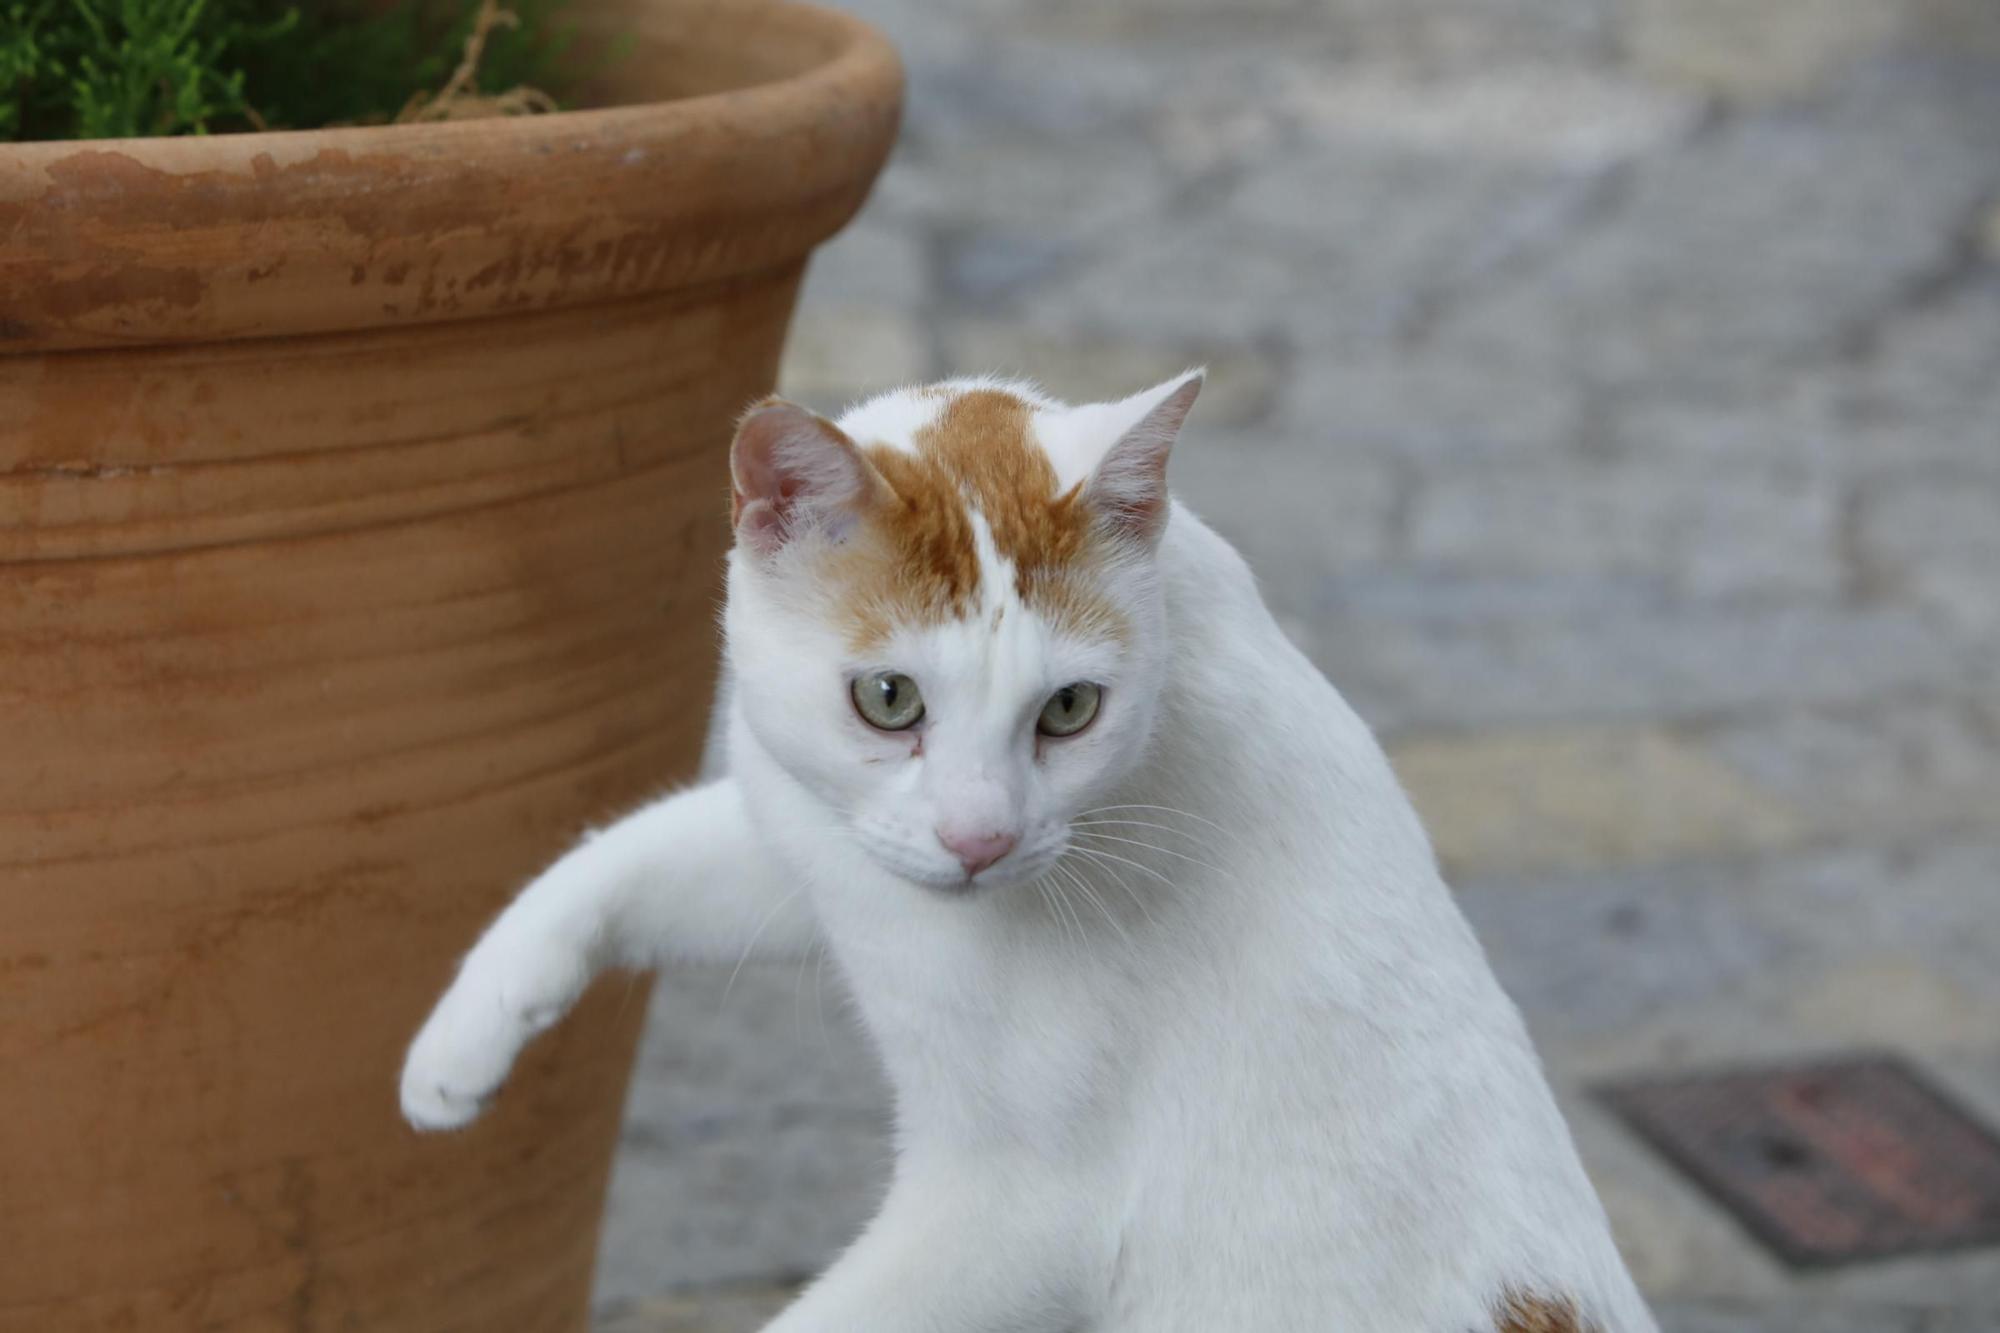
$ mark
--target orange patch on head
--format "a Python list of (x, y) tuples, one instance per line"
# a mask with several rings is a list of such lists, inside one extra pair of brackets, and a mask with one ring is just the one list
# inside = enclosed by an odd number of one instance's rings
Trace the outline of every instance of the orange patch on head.
[(939, 621), (968, 614), (979, 589), (979, 570), (971, 520), (963, 499), (950, 477), (919, 458), (882, 445), (863, 451), (887, 487), (863, 516), (874, 540), (856, 546), (864, 561), (848, 572), (870, 613), (864, 638), (878, 638), (886, 634), (889, 620), (897, 615), (918, 621)]
[(1555, 1299), (1516, 1289), (1510, 1289), (1502, 1295), (1496, 1311), (1496, 1333), (1600, 1333), (1597, 1326), (1582, 1319), (1574, 1301), (1567, 1298)]
[(1014, 565), (1016, 594), (1038, 611), (1072, 630), (1123, 633), (1124, 619), (1084, 578), (1099, 552), (1100, 530), (1077, 485), (1058, 495), (1056, 471), (1032, 434), (1033, 405), (1004, 391), (981, 388), (951, 397), (935, 421), (916, 434), (914, 454), (879, 444), (863, 451), (886, 487), (863, 517), (875, 540), (858, 543), (844, 578), (854, 590), (851, 607), (857, 645), (881, 641), (894, 621), (936, 622), (969, 614), (978, 598), (980, 575), (970, 512), (976, 509), (988, 525), (996, 550)]

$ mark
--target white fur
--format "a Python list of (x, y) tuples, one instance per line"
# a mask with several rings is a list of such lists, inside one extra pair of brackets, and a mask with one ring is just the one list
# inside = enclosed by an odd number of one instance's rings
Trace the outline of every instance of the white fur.
[[(959, 624), (900, 630), (876, 661), (854, 661), (798, 565), (738, 550), (729, 570), (728, 778), (664, 799), (580, 846), (529, 887), (478, 943), (411, 1050), (402, 1081), (405, 1113), (424, 1129), (464, 1124), (498, 1086), (520, 1045), (559, 1015), (600, 967), (830, 946), (897, 1092), (898, 1162), (885, 1205), (856, 1244), (773, 1325), (771, 1333), (1483, 1333), (1504, 1290), (1571, 1300), (1606, 1333), (1649, 1333), (1654, 1327), (1621, 1262), (1521, 1023), (1441, 880), (1419, 823), (1367, 728), (1271, 620), (1239, 555), (1178, 505), (1155, 549), (1136, 549), (1106, 575), (1133, 626), (1126, 642), (1072, 640), (1023, 606), (988, 539), (982, 606)], [(1115, 405), (1038, 411), (1035, 428), (1067, 482), (1086, 477), (1177, 382)], [(929, 710), (922, 747), (859, 722), (844, 692), (852, 672), (894, 668), (919, 681)], [(969, 811), (1019, 827), (1021, 847), (969, 885), (930, 829)], [(1037, 742), (1033, 718), (1051, 689), (1081, 678), (1106, 685), (1098, 722), (1072, 740)], [(903, 395), (868, 403), (840, 423), (857, 440), (899, 444), (936, 413), (937, 398)]]

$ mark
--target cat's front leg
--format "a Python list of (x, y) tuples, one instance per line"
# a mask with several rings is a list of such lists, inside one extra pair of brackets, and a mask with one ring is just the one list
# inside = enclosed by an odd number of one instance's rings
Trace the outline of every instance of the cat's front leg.
[(738, 785), (726, 780), (684, 791), (652, 804), (585, 840), (538, 876), (489, 927), (466, 958), (406, 1055), (400, 1097), (405, 1117), (419, 1129), (453, 1129), (474, 1119), (505, 1078), (522, 1046), (562, 1017), (599, 972), (610, 966), (650, 967), (669, 957), (738, 961), (750, 953), (802, 953), (815, 930), (804, 896), (759, 844)]
[(1036, 1187), (1041, 1173), (1028, 1163), (952, 1170), (914, 1165), (906, 1158), (880, 1212), (860, 1238), (763, 1333), (1071, 1333), (1092, 1326), (1090, 1256), (1096, 1251), (1065, 1191)]

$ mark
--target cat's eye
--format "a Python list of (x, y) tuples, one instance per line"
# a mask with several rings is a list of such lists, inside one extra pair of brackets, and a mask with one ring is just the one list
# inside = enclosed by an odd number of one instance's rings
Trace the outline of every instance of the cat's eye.
[(1086, 682), (1077, 682), (1060, 688), (1051, 695), (1041, 712), (1037, 728), (1043, 735), (1058, 738), (1072, 736), (1088, 727), (1098, 712), (1101, 696), (1100, 686)]
[(885, 731), (902, 731), (914, 726), (924, 715), (924, 704), (916, 683), (906, 675), (893, 672), (875, 672), (856, 678), (851, 687), (853, 703), (862, 719), (877, 729)]

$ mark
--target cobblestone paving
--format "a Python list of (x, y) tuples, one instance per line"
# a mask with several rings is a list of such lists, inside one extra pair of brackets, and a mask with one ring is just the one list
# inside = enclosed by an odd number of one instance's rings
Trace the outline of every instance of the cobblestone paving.
[[(1179, 492), (1250, 555), (1283, 622), (1384, 735), (1501, 974), (1528, 1014), (1634, 1268), (1676, 1333), (2000, 1330), (2000, 1252), (1788, 1274), (1584, 1094), (1609, 1075), (1858, 1048), (1899, 1050), (2000, 1123), (2000, 65), (1887, 53), (1814, 74), (1798, 61), (1867, 47), (1866, 6), (1783, 0), (1791, 61), (1760, 65), (1662, 0), (1507, 0), (1503, 5), (1181, 0), (872, 0), (856, 5), (904, 43), (913, 77), (907, 137), (873, 204), (812, 272), (785, 375), (788, 391), (826, 409), (883, 384), (985, 368), (1031, 374), (1066, 396), (1121, 393), (1200, 360), (1214, 372), (1175, 471)], [(880, 1087), (831, 983), (812, 968), (664, 978), (621, 1159), (600, 1284), (604, 1333), (725, 1333), (753, 1328), (864, 1220), (888, 1156)], [(674, 1298), (661, 1292), (718, 1281), (753, 1286)]]

